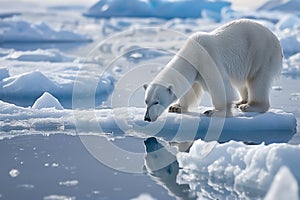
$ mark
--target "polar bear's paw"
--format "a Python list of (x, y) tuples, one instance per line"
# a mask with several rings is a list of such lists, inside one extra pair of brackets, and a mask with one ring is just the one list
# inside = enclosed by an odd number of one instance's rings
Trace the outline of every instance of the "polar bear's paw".
[(206, 110), (203, 114), (209, 117), (211, 117), (213, 114), (215, 110)]
[(251, 112), (252, 109), (250, 105), (248, 104), (242, 104), (238, 106), (239, 109), (244, 112)]
[(173, 104), (175, 105), (171, 105), (169, 108), (168, 112), (173, 113), (183, 113), (187, 110), (185, 109), (184, 108), (179, 105), (181, 104)]
[(246, 112), (260, 112), (262, 113), (268, 111), (269, 107), (268, 104), (264, 105), (266, 104), (261, 104), (257, 103), (255, 104), (243, 104), (238, 107), (241, 111)]
[(217, 110), (213, 109), (214, 110), (206, 110), (203, 114), (207, 116), (208, 117), (232, 117), (232, 114), (231, 109), (226, 110), (228, 111), (221, 110)]
[(240, 101), (235, 103), (235, 108), (238, 108), (242, 105), (247, 104), (247, 100), (242, 100)]

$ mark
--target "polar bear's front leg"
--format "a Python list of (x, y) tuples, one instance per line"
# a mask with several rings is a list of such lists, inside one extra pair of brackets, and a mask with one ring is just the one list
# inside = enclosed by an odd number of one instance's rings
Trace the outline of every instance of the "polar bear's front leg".
[(176, 104), (170, 106), (169, 108), (169, 112), (178, 113), (183, 113), (188, 112), (188, 109), (192, 107), (198, 106), (201, 96), (202, 90), (200, 84), (197, 82), (195, 82), (190, 90), (184, 95), (180, 98)]
[(229, 80), (225, 79), (224, 80), (224, 90), (226, 91), (222, 91), (212, 90), (211, 88), (210, 93), (211, 97), (214, 108), (213, 110), (208, 110), (204, 112), (205, 115), (209, 117), (213, 116), (218, 117), (231, 117), (232, 115), (232, 104), (235, 98), (235, 94), (231, 84)]

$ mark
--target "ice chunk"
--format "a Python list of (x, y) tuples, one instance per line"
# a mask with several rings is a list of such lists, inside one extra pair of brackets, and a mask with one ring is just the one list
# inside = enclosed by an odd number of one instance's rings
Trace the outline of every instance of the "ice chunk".
[(46, 50), (39, 49), (32, 51), (14, 51), (5, 57), (5, 59), (10, 60), (26, 61), (37, 62), (43, 61), (50, 62), (71, 62), (75, 60), (75, 57), (64, 55), (63, 53), (56, 49), (50, 49)]
[[(76, 98), (80, 99), (82, 98), (86, 98), (87, 94), (87, 88), (91, 88), (90, 81), (91, 77), (84, 78), (84, 80), (77, 81), (75, 76), (63, 83), (58, 83), (52, 80), (39, 71), (33, 71), (10, 77), (3, 79), (0, 83), (0, 98), (1, 100), (13, 103), (17, 105), (26, 106), (31, 106), (37, 98), (41, 96), (44, 92), (48, 92), (54, 95), (62, 104), (66, 108), (72, 108), (72, 100), (74, 84), (80, 85), (80, 88), (76, 90)], [(96, 98), (96, 102), (92, 106), (98, 105), (108, 98), (114, 88), (114, 78), (110, 75), (105, 74), (100, 77), (95, 77), (97, 86), (96, 90), (92, 90), (94, 97), (88, 97), (91, 98)], [(82, 104), (87, 105), (85, 102)]]
[(287, 29), (292, 29), (299, 28), (300, 26), (300, 18), (295, 15), (290, 14), (292, 15), (287, 15), (285, 16), (281, 19), (280, 20), (276, 25), (277, 28), (281, 30), (285, 29), (289, 28)]
[(300, 53), (296, 53), (298, 54), (294, 54), (294, 55), (289, 57), (286, 61), (286, 64), (288, 65), (285, 65), (282, 71), (282, 75), (283, 74), (287, 76), (295, 77), (300, 76)]
[(5, 95), (16, 94), (16, 93), (20, 95), (27, 96), (31, 96), (29, 95), (40, 93), (39, 95), (46, 91), (51, 91), (56, 90), (59, 88), (58, 87), (54, 82), (49, 79), (42, 73), (38, 71), (34, 71), (22, 74), (21, 74), (17, 76), (11, 77), (4, 79), (2, 85), (2, 92), (0, 88), (0, 92), (4, 93)]
[(12, 169), (9, 171), (9, 175), (14, 178), (20, 175), (20, 171), (16, 169)]
[[(190, 184), (190, 187), (196, 192), (202, 192), (202, 194), (210, 194), (212, 199), (220, 198), (225, 199), (235, 193), (237, 199), (252, 198), (261, 198), (265, 196), (276, 174), (282, 166), (287, 166), (299, 182), (300, 178), (300, 173), (298, 169), (300, 168), (300, 163), (294, 160), (300, 152), (300, 145), (281, 144), (259, 145), (246, 145), (242, 143), (233, 141), (222, 144), (216, 144), (206, 156), (201, 156), (201, 152), (206, 150), (207, 143), (201, 140), (196, 140), (192, 146), (189, 153), (179, 153), (177, 157), (179, 164), (183, 169), (179, 172), (180, 184)], [(293, 183), (293, 188), (295, 181), (292, 182), (287, 180), (281, 180), (284, 188), (285, 182)], [(279, 177), (285, 176), (285, 172), (279, 172)], [(219, 185), (216, 188), (208, 186)], [(223, 191), (221, 197), (219, 191)], [(295, 196), (295, 189), (292, 189), (293, 192)]]
[(150, 194), (146, 193), (143, 193), (141, 194), (137, 197), (135, 198), (130, 199), (132, 200), (156, 200), (156, 198), (153, 198)]
[(274, 200), (279, 199), (277, 200), (284, 199), (295, 200), (299, 200), (298, 193), (298, 185), (297, 181), (293, 175), (287, 167), (283, 166), (276, 175), (272, 184), (264, 200)]
[(285, 12), (289, 12), (289, 13), (293, 12), (298, 13), (299, 11), (300, 5), (300, 1), (298, 0), (267, 0), (263, 5), (258, 8), (258, 10), (278, 11)]
[(280, 42), (285, 55), (288, 56), (292, 55), (300, 51), (300, 40), (298, 36), (298, 34), (293, 34), (284, 37), (280, 39)]
[(53, 96), (50, 93), (46, 92), (44, 94), (35, 101), (32, 107), (34, 109), (50, 108), (54, 108), (59, 110), (63, 110), (63, 108), (59, 101)]
[(69, 187), (73, 187), (78, 185), (79, 181), (77, 180), (71, 180), (69, 181), (63, 181), (59, 182), (59, 185)]
[(44, 23), (36, 24), (29, 22), (21, 20), (9, 19), (0, 19), (0, 26), (1, 28), (0, 33), (1, 43), (18, 42), (89, 42), (92, 40), (89, 36), (76, 33), (71, 31), (65, 30), (55, 30), (48, 25)]
[(54, 194), (52, 195), (51, 195), (43, 197), (43, 200), (74, 200), (76, 199), (75, 196), (71, 196), (59, 195)]

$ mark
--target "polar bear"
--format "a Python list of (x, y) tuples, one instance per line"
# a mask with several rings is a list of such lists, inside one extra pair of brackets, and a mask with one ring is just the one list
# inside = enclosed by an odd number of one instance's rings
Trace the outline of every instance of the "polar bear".
[[(210, 95), (214, 109), (204, 112), (208, 116), (232, 116), (231, 110), (235, 97), (235, 91), (239, 92), (240, 101), (236, 103), (236, 107), (245, 112), (266, 112), (269, 108), (269, 90), (273, 80), (280, 75), (282, 67), (282, 60), (283, 56), (281, 47), (278, 39), (272, 32), (262, 25), (252, 20), (244, 19), (240, 19), (228, 23), (208, 33), (200, 32), (194, 34), (190, 36), (185, 44), (149, 85), (145, 83), (145, 101), (147, 108), (144, 120), (151, 122), (156, 121), (159, 116), (169, 107), (169, 112), (183, 113), (188, 111), (192, 107), (198, 104), (203, 90), (207, 91)], [(176, 104), (171, 104), (177, 100)]]

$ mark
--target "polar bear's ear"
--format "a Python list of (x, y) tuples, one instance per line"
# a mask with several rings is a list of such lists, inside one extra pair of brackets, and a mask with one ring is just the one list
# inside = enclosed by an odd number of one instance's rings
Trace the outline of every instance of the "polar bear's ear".
[(148, 84), (144, 84), (143, 86), (144, 90), (146, 90), (148, 86)]

